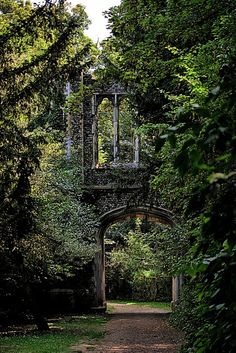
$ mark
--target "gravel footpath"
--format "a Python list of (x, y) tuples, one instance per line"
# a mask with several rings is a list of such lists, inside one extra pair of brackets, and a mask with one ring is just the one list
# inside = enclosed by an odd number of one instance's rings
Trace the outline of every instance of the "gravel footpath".
[[(110, 318), (105, 327), (105, 331), (106, 333), (104, 339), (100, 341), (98, 345), (93, 347), (93, 351), (97, 353), (175, 353), (179, 352), (183, 336), (168, 324), (168, 311), (161, 309), (157, 309), (140, 306), (123, 304), (112, 304), (114, 311), (110, 314)], [(89, 349), (87, 346), (87, 353)]]

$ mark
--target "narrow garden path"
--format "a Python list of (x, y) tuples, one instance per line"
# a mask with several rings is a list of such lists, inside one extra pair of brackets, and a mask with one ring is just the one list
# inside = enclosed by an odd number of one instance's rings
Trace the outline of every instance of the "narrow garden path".
[[(164, 309), (150, 308), (136, 305), (118, 304), (112, 304), (112, 313), (108, 315), (110, 318), (105, 327), (105, 335), (103, 339), (91, 347), (84, 347), (87, 352), (90, 350), (97, 353), (177, 353), (179, 352), (181, 344), (183, 338), (182, 334), (170, 326), (168, 322), (168, 311)], [(83, 350), (79, 350), (79, 352), (83, 352)]]

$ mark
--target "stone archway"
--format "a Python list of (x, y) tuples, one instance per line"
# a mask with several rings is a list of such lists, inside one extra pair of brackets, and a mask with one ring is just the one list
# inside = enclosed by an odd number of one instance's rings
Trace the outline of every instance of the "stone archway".
[[(94, 282), (95, 286), (93, 307), (102, 309), (106, 308), (105, 287), (104, 239), (104, 234), (107, 228), (112, 224), (119, 221), (130, 218), (144, 218), (152, 222), (161, 223), (169, 227), (173, 227), (173, 217), (170, 211), (163, 209), (158, 190), (150, 190), (150, 178), (158, 164), (145, 160), (142, 149), (142, 145), (138, 136), (134, 137), (132, 160), (125, 164), (119, 160), (120, 141), (119, 126), (119, 108), (120, 104), (128, 95), (122, 87), (116, 83), (99, 87), (90, 75), (84, 75), (84, 83), (92, 89), (84, 97), (81, 109), (81, 113), (78, 117), (78, 142), (81, 147), (79, 153), (79, 157), (81, 168), (81, 187), (83, 191), (83, 200), (95, 207), (96, 213), (101, 223), (97, 236), (97, 244), (100, 251), (98, 251), (94, 261)], [(98, 160), (98, 139), (99, 135), (98, 128), (98, 121), (99, 119), (98, 108), (104, 98), (108, 99), (112, 104), (113, 149), (110, 158), (113, 162), (103, 165), (99, 165)], [(175, 303), (178, 299), (178, 295), (181, 282), (178, 278), (173, 280), (173, 291), (172, 298)], [(138, 112), (135, 113), (137, 127), (138, 125)]]
[[(102, 310), (106, 310), (105, 283), (105, 255), (104, 236), (106, 231), (108, 227), (117, 222), (129, 219), (134, 218), (146, 219), (147, 221), (162, 224), (168, 227), (172, 227), (174, 224), (173, 218), (173, 214), (169, 211), (161, 207), (156, 207), (148, 205), (140, 206), (127, 207), (123, 206), (112, 210), (103, 214), (100, 218), (100, 227), (97, 236), (97, 244), (100, 249), (96, 255), (94, 263), (94, 272), (95, 294), (95, 301), (94, 306)], [(179, 292), (179, 279), (173, 277), (172, 282), (172, 301), (175, 302), (178, 300)]]

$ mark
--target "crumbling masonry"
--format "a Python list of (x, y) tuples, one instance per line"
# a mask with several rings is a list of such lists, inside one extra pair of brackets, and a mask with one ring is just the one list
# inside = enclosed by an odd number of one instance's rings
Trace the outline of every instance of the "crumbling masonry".
[[(79, 130), (79, 144), (81, 148), (82, 180), (85, 199), (95, 206), (101, 223), (99, 231), (97, 235), (97, 244), (100, 250), (97, 254), (94, 263), (94, 287), (95, 289), (93, 306), (98, 309), (105, 309), (106, 305), (105, 290), (104, 236), (106, 229), (112, 224), (125, 219), (132, 218), (144, 218), (148, 221), (160, 223), (169, 227), (173, 226), (172, 213), (160, 206), (157, 195), (152, 191), (149, 190), (149, 184), (150, 170), (142, 160), (139, 137), (134, 138), (133, 155), (133, 159), (127, 163), (119, 163), (119, 104), (126, 95), (123, 89), (118, 85), (113, 85), (105, 88), (95, 88), (88, 93), (84, 98)], [(98, 165), (98, 118), (97, 114), (98, 108), (105, 97), (112, 102), (113, 112), (113, 162), (102, 167)], [(180, 282), (178, 279), (173, 279), (172, 294), (173, 301), (177, 301), (178, 297)]]

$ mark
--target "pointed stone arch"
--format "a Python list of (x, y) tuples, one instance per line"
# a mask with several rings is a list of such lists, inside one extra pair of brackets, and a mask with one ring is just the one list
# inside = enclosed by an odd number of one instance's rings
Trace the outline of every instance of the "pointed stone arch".
[[(109, 211), (103, 214), (100, 218), (100, 225), (99, 230), (97, 236), (97, 244), (100, 250), (97, 253), (94, 264), (94, 274), (96, 299), (95, 302), (95, 307), (100, 308), (106, 310), (105, 284), (105, 254), (104, 237), (105, 233), (109, 226), (120, 221), (134, 218), (145, 219), (150, 222), (154, 222), (171, 228), (174, 224), (173, 214), (168, 210), (161, 207), (157, 207), (149, 205), (145, 205), (141, 206), (122, 206)], [(176, 291), (180, 290), (176, 286), (176, 280), (177, 279), (173, 278), (172, 283), (172, 301), (176, 302), (178, 295)]]

